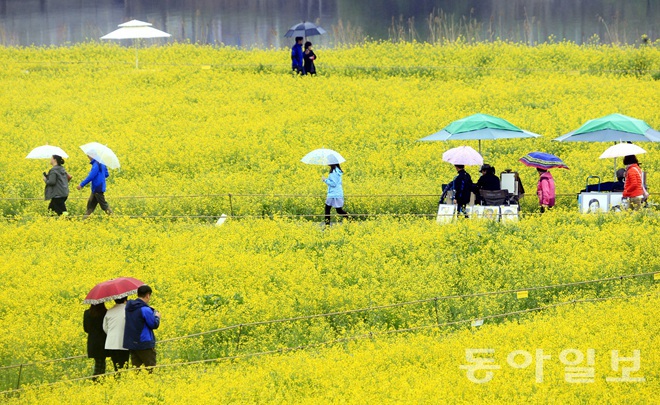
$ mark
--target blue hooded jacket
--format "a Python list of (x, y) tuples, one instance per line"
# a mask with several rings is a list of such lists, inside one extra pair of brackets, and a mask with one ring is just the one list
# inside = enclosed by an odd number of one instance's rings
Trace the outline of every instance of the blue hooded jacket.
[(291, 57), (292, 59), (292, 68), (297, 68), (301, 70), (303, 69), (303, 52), (302, 45), (297, 43), (292, 47)]
[(108, 170), (106, 166), (95, 160), (91, 160), (90, 163), (92, 167), (87, 177), (80, 183), (80, 187), (84, 187), (91, 182), (92, 193), (106, 192), (106, 183), (105, 179), (109, 176)]
[(125, 308), (125, 313), (126, 317), (124, 335), (123, 348), (131, 350), (143, 350), (155, 348), (155, 337), (153, 330), (158, 328), (160, 323), (160, 318), (154, 315), (154, 309), (148, 306), (144, 301), (138, 299), (128, 301)]
[(331, 172), (328, 177), (328, 178), (323, 181), (328, 185), (327, 198), (344, 198), (342, 183), (342, 178), (343, 172), (338, 168), (337, 168)]

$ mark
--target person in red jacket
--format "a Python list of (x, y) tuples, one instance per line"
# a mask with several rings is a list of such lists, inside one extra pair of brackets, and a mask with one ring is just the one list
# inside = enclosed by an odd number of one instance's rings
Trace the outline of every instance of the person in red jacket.
[(635, 155), (629, 155), (624, 157), (623, 163), (626, 167), (626, 178), (624, 186), (623, 197), (628, 199), (629, 207), (635, 210), (640, 209), (643, 202), (648, 197), (648, 193), (644, 187), (642, 173)]

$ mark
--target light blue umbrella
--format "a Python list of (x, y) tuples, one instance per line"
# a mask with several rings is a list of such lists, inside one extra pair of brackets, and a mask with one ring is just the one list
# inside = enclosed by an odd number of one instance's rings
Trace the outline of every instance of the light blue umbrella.
[(490, 140), (520, 138), (533, 138), (540, 137), (540, 135), (521, 129), (501, 118), (485, 114), (475, 114), (456, 121), (455, 121), (440, 131), (419, 140), (422, 141), (441, 141), (464, 140), (479, 140), (479, 151), (481, 154), (481, 140)]

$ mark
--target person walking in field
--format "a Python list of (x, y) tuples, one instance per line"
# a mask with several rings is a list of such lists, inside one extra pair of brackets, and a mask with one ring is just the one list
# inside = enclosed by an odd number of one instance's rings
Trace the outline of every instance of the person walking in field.
[(94, 211), (97, 205), (100, 205), (102, 210), (111, 215), (112, 211), (105, 198), (106, 184), (106, 178), (110, 177), (107, 167), (103, 164), (97, 161), (93, 157), (89, 156), (88, 157), (90, 161), (91, 169), (88, 175), (77, 187), (79, 191), (89, 183), (91, 183), (91, 194), (88, 200), (87, 205), (86, 212), (83, 218), (88, 218)]
[(343, 210), (344, 202), (344, 197), (342, 181), (343, 172), (339, 164), (329, 164), (330, 172), (327, 178), (321, 177), (322, 181), (328, 186), (327, 192), (327, 196), (325, 204), (325, 224), (330, 226), (330, 219), (331, 221), (330, 213), (332, 208), (335, 208), (337, 213), (347, 218), (348, 213)]
[(627, 199), (629, 203), (629, 207), (634, 210), (639, 210), (644, 202), (648, 197), (649, 195), (644, 186), (642, 173), (637, 159), (635, 155), (629, 155), (624, 157), (623, 163), (626, 167), (625, 182), (624, 184), (623, 197)]
[(148, 305), (150, 301), (152, 293), (152, 289), (147, 285), (143, 285), (138, 288), (137, 292), (138, 298), (127, 302), (125, 309), (125, 325), (123, 343), (123, 347), (130, 350), (130, 356), (132, 365), (137, 368), (143, 365), (148, 368), (156, 366), (155, 336), (153, 331), (160, 326), (161, 317), (160, 313)]
[(105, 345), (107, 336), (103, 328), (104, 317), (107, 311), (104, 303), (92, 304), (89, 309), (85, 310), (83, 318), (83, 327), (88, 336), (87, 341), (87, 350), (88, 358), (94, 358), (94, 370), (93, 375), (97, 376), (105, 374), (106, 370), (106, 360), (107, 354), (105, 350)]
[(303, 41), (303, 37), (295, 37), (296, 42), (292, 48), (291, 54), (292, 64), (292, 69), (294, 73), (301, 74), (305, 74), (303, 63), (303, 50), (302, 45)]
[(103, 329), (107, 335), (105, 344), (105, 348), (112, 361), (115, 371), (125, 368), (129, 358), (129, 350), (124, 348), (125, 315), (127, 298), (115, 299), (115, 306), (108, 310), (103, 321)]
[(304, 62), (303, 66), (304, 70), (304, 74), (316, 75), (315, 62), (316, 56), (312, 48), (312, 42), (307, 41), (304, 46), (304, 54), (303, 56)]
[(556, 198), (554, 178), (548, 170), (540, 168), (536, 168), (540, 176), (539, 181), (537, 187), (537, 194), (539, 201), (540, 209), (541, 213), (542, 213), (555, 206), (555, 198)]
[(48, 209), (53, 211), (59, 216), (63, 215), (68, 215), (67, 208), (65, 203), (69, 194), (69, 182), (71, 177), (64, 168), (64, 160), (61, 156), (53, 155), (50, 161), (52, 167), (47, 174), (45, 172), (43, 178), (45, 185), (45, 200), (50, 200)]

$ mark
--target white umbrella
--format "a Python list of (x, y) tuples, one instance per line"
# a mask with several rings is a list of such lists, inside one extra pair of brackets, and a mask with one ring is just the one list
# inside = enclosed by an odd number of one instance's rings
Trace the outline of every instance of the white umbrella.
[(472, 148), (468, 146), (462, 146), (455, 148), (451, 149), (445, 152), (442, 157), (443, 161), (451, 163), (455, 165), (483, 165), (483, 158), (477, 151)]
[(624, 157), (630, 155), (634, 155), (647, 153), (644, 149), (636, 145), (628, 143), (619, 143), (608, 148), (600, 157), (600, 159), (611, 158)]
[(328, 149), (318, 149), (309, 153), (300, 160), (304, 163), (314, 165), (325, 165), (338, 164), (342, 163), (346, 161), (338, 152)]
[(81, 146), (80, 147), (88, 156), (112, 169), (120, 169), (120, 163), (117, 157), (113, 151), (106, 146), (96, 142), (92, 142)]
[[(152, 24), (137, 20), (131, 20), (131, 21), (118, 25), (120, 28), (100, 38), (103, 39), (113, 39), (117, 40), (126, 39), (137, 39), (160, 38), (167, 38), (172, 36), (169, 33), (153, 28)], [(136, 68), (138, 68), (138, 49), (136, 44)]]
[(67, 153), (59, 147), (49, 145), (45, 145), (36, 148), (31, 151), (26, 157), (28, 159), (50, 159), (53, 155), (57, 155), (63, 158), (67, 158), (69, 157)]

